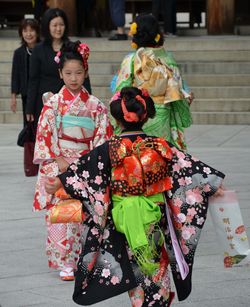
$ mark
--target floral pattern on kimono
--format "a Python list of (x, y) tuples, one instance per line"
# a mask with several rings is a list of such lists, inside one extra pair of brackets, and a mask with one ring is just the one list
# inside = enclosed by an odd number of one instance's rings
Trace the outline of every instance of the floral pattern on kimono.
[[(44, 187), (45, 178), (56, 176), (60, 173), (57, 162), (53, 159), (62, 156), (67, 162), (71, 163), (77, 159), (83, 154), (89, 152), (89, 150), (105, 142), (111, 135), (111, 128), (106, 107), (95, 97), (91, 95), (83, 88), (77, 96), (74, 96), (65, 86), (56, 94), (47, 93), (43, 95), (44, 105), (39, 120), (37, 131), (34, 155), (34, 163), (40, 163), (40, 167), (35, 190), (35, 194), (33, 208), (34, 211), (50, 208), (57, 203), (59, 199), (53, 195), (47, 194)], [(66, 266), (75, 267), (80, 251), (80, 224), (75, 223), (65, 224), (50, 224), (47, 210), (46, 221), (48, 229), (48, 236), (46, 244), (46, 250), (49, 260), (49, 267), (60, 268)], [(64, 125), (63, 117), (68, 118), (72, 119), (72, 124)], [(79, 126), (76, 122), (83, 119), (85, 125)]]
[[(147, 123), (144, 125), (143, 129), (146, 134), (161, 137), (172, 143), (178, 148), (182, 150), (186, 150), (186, 146), (184, 134), (184, 128), (189, 127), (192, 123), (192, 119), (189, 105), (187, 100), (190, 96), (190, 90), (181, 76), (180, 71), (171, 53), (165, 50), (163, 46), (158, 48), (139, 48), (136, 52), (128, 54), (121, 63), (120, 69), (112, 82), (112, 92), (120, 91), (125, 86), (132, 86), (147, 89), (155, 104), (156, 111), (156, 115), (153, 119), (149, 119)], [(115, 133), (118, 134), (121, 132), (115, 121), (111, 119), (112, 123), (115, 128)]]
[[(205, 221), (208, 203), (208, 197), (214, 193), (220, 185), (224, 176), (223, 174), (191, 156), (182, 152), (171, 146), (173, 155), (172, 160), (168, 161), (170, 176), (172, 180), (172, 188), (165, 193), (165, 205), (161, 206), (162, 215), (160, 226), (164, 235), (167, 252), (160, 275), (151, 277), (143, 274), (134, 260), (123, 234), (117, 232), (114, 227), (111, 214), (112, 204), (110, 195), (111, 165), (108, 153), (112, 151), (111, 145), (115, 138), (115, 143), (123, 138), (115, 136), (109, 141), (82, 157), (68, 168), (67, 172), (58, 176), (67, 192), (73, 197), (81, 200), (85, 214), (84, 229), (82, 235), (82, 243), (84, 247), (79, 259), (73, 298), (75, 302), (81, 305), (93, 304), (129, 290), (132, 302), (138, 298), (139, 306), (165, 306), (169, 304), (172, 298), (167, 268), (169, 259), (179, 299), (183, 300), (191, 293), (191, 278), (194, 253), (197, 246), (200, 233)], [(188, 276), (183, 280), (181, 279), (177, 262), (173, 249), (166, 216), (167, 211), (171, 213), (171, 217), (182, 253), (190, 267)]]

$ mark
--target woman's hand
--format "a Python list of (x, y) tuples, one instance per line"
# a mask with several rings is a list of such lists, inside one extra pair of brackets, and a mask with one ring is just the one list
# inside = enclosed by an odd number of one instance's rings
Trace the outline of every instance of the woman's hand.
[(11, 96), (11, 102), (10, 107), (12, 112), (15, 113), (16, 113), (17, 104), (16, 100), (16, 96), (17, 95), (13, 94)]
[(32, 114), (26, 114), (26, 118), (28, 122), (33, 122), (34, 120), (34, 115)]
[(60, 172), (65, 172), (67, 169), (69, 165), (69, 164), (63, 157), (59, 157), (55, 159), (58, 165)]
[(59, 178), (57, 177), (47, 177), (45, 180), (45, 189), (48, 194), (55, 194), (56, 191), (62, 187), (62, 184)]

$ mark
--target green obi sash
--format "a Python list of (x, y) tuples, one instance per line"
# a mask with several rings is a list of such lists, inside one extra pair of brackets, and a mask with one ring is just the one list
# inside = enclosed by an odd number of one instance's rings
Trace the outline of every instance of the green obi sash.
[(65, 128), (78, 126), (82, 128), (85, 128), (90, 130), (94, 130), (95, 128), (95, 124), (93, 120), (91, 118), (87, 117), (81, 117), (69, 115), (62, 115), (64, 116), (57, 115), (56, 120), (57, 128), (61, 127), (60, 126), (60, 123), (62, 123), (62, 127)]
[[(163, 244), (163, 235), (158, 225), (161, 218), (160, 206), (155, 203), (164, 203), (163, 193), (159, 193), (151, 196), (130, 196), (124, 197), (113, 194), (112, 197), (113, 204), (112, 215), (116, 230), (124, 234), (138, 264), (143, 272), (148, 275), (153, 275), (159, 267), (159, 263), (154, 260), (158, 256), (157, 248)], [(161, 236), (153, 236), (157, 232)]]

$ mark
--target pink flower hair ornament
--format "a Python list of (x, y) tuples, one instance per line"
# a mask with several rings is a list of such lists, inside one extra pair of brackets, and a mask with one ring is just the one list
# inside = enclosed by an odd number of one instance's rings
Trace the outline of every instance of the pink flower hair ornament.
[[(86, 72), (88, 69), (88, 63), (87, 61), (89, 56), (90, 50), (87, 44), (85, 44), (81, 43), (81, 45), (80, 43), (77, 49), (77, 52), (81, 55), (83, 63), (83, 66)], [(60, 62), (60, 58), (62, 54), (61, 50), (60, 52), (59, 50), (54, 58), (54, 60), (58, 65)]]
[(110, 103), (113, 101), (117, 100), (121, 98), (120, 93), (120, 91), (117, 91), (112, 97), (110, 101)]

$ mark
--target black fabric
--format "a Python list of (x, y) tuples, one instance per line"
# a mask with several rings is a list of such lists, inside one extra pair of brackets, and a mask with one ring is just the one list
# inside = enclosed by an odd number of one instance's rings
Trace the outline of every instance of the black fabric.
[(23, 128), (18, 135), (17, 144), (18, 146), (23, 147), (25, 142), (35, 142), (35, 128), (33, 123), (27, 123)]
[(22, 96), (26, 96), (27, 94), (28, 80), (28, 62), (29, 56), (26, 50), (26, 46), (22, 45), (22, 46), (15, 50), (14, 52), (12, 64), (11, 85), (11, 92), (17, 94), (21, 94)]
[[(26, 114), (33, 114), (35, 118), (35, 123), (37, 123), (43, 106), (42, 95), (47, 92), (57, 93), (61, 88), (64, 84), (62, 79), (60, 79), (58, 65), (54, 60), (56, 53), (53, 49), (51, 45), (44, 42), (41, 42), (34, 47), (31, 58), (30, 63), (29, 80), (29, 84), (27, 97)], [(90, 81), (88, 77), (83, 84), (90, 94), (91, 92)]]

